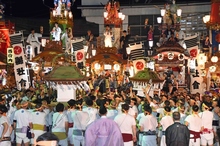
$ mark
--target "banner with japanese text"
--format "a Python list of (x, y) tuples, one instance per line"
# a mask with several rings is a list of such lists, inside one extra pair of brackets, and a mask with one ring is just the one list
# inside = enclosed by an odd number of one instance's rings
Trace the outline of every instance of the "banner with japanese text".
[(28, 83), (30, 83), (29, 78), (29, 72), (27, 67), (26, 69), (26, 63), (24, 53), (23, 45), (21, 44), (15, 44), (17, 45), (12, 45), (14, 49), (14, 67), (15, 77), (18, 91), (19, 90), (24, 89), (28, 89), (30, 84)]
[(9, 64), (13, 64), (14, 62), (14, 52), (13, 48), (7, 48), (7, 63)]

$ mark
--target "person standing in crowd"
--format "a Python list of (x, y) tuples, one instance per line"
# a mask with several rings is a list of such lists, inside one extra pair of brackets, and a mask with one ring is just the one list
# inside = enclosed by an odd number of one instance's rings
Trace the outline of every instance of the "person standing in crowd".
[(124, 30), (122, 35), (120, 39), (120, 49), (121, 47), (120, 52), (122, 54), (122, 58), (126, 60), (128, 57), (126, 50), (126, 49), (128, 46), (130, 35), (126, 33), (128, 32), (125, 30)]
[(143, 135), (142, 140), (142, 144), (140, 144), (144, 146), (146, 145), (151, 146), (155, 146), (157, 145), (156, 138), (156, 129), (158, 126), (157, 120), (152, 114), (152, 108), (149, 106), (145, 106), (144, 109), (145, 116), (140, 119), (139, 123), (140, 127), (140, 131), (141, 131)]
[(201, 146), (213, 146), (214, 133), (213, 130), (212, 124), (214, 117), (214, 116), (213, 112), (210, 111), (212, 107), (207, 104), (204, 102), (202, 105), (202, 112), (199, 113), (199, 115), (202, 121), (202, 124), (203, 128), (201, 132), (202, 132), (201, 137)]
[(106, 25), (105, 31), (104, 34), (105, 40), (104, 38), (105, 47), (112, 47), (112, 40), (113, 34), (111, 29), (109, 25)]
[(97, 119), (98, 111), (97, 109), (93, 107), (94, 102), (93, 101), (90, 97), (88, 98), (87, 98), (85, 102), (86, 102), (86, 107), (84, 107), (83, 106), (82, 111), (88, 112), (90, 119), (91, 120), (87, 123), (89, 124), (96, 120)]
[(159, 123), (159, 126), (158, 127), (162, 126), (162, 135), (160, 143), (160, 146), (166, 146), (166, 143), (165, 132), (167, 128), (168, 127), (174, 123), (172, 117), (171, 108), (169, 106), (165, 106), (164, 109), (164, 115), (161, 119)]
[(216, 96), (212, 101), (212, 108), (213, 116), (213, 120), (212, 124), (213, 128), (215, 144), (213, 145), (218, 146), (219, 146), (219, 137), (218, 133), (219, 135), (219, 129), (220, 131), (219, 127), (220, 127), (219, 123), (220, 117), (220, 109), (218, 103), (219, 100), (218, 100)]
[(68, 120), (66, 114), (64, 114), (64, 104), (60, 103), (59, 102), (56, 106), (56, 111), (53, 115), (53, 121), (52, 130), (53, 134), (55, 134), (59, 139), (59, 145), (62, 146), (67, 146), (68, 144), (67, 138), (68, 132)]
[(193, 112), (192, 114), (187, 116), (185, 120), (185, 125), (189, 127), (188, 128), (190, 131), (190, 139), (189, 146), (200, 146), (200, 134), (202, 130), (202, 120), (199, 116), (198, 114), (199, 110), (199, 109), (198, 105), (193, 105), (192, 108)]
[(169, 146), (189, 146), (190, 134), (190, 132), (187, 126), (180, 123), (180, 113), (178, 112), (173, 112), (172, 117), (173, 115), (174, 124), (171, 125), (166, 129), (165, 133), (166, 141), (166, 145)]
[[(26, 101), (22, 101), (20, 107), (21, 105), (21, 109), (17, 110), (14, 115), (14, 126), (16, 138), (16, 145), (18, 146), (22, 146), (22, 143), (24, 143), (24, 146), (29, 146), (30, 140), (32, 138), (34, 138), (33, 124), (32, 119), (33, 121), (31, 113), (28, 110), (27, 112), (28, 104), (30, 104)], [(29, 132), (30, 129), (31, 136), (29, 137), (27, 137), (27, 133)]]
[(122, 109), (122, 114), (117, 115), (114, 120), (118, 125), (121, 131), (124, 143), (124, 146), (134, 146), (134, 141), (135, 143), (137, 139), (136, 138), (136, 122), (134, 117), (128, 114), (129, 108), (130, 108), (128, 104), (127, 105), (126, 103), (121, 105)]
[(83, 145), (81, 146), (85, 146), (85, 133), (86, 127), (87, 127), (90, 120), (89, 113), (85, 111), (82, 111), (81, 109), (81, 105), (82, 107), (81, 103), (76, 106), (76, 110), (71, 114), (71, 119), (73, 119), (73, 132), (71, 133), (72, 135), (71, 145), (78, 146)]
[(55, 41), (60, 41), (61, 36), (60, 36), (62, 31), (60, 27), (58, 26), (58, 22), (54, 22), (56, 23), (53, 25), (55, 25), (50, 33), (51, 33), (52, 37), (52, 40)]
[(178, 42), (182, 47), (184, 43), (185, 34), (184, 31), (181, 30), (180, 25), (176, 25), (176, 28), (174, 32), (174, 36), (178, 39)]
[(86, 38), (85, 36), (86, 41), (86, 45), (88, 46), (87, 54), (86, 57), (91, 58), (92, 56), (92, 49), (96, 47), (94, 34), (90, 31), (92, 30), (88, 30), (87, 33)]
[(207, 35), (203, 41), (202, 44), (203, 48), (202, 49), (204, 53), (209, 54), (209, 53), (211, 46), (211, 42), (208, 35)]
[(68, 132), (68, 142), (70, 146), (74, 145), (73, 144), (72, 136), (73, 134), (73, 127), (74, 123), (73, 120), (74, 120), (71, 115), (73, 114), (71, 113), (74, 113), (76, 109), (75, 108), (76, 101), (72, 99), (71, 98), (68, 102), (67, 100), (68, 107), (69, 107), (66, 113), (68, 120), (68, 129), (69, 127)]
[(88, 146), (124, 146), (123, 139), (120, 130), (118, 126), (112, 119), (108, 119), (106, 116), (107, 112), (107, 110), (102, 104), (99, 109), (99, 113), (101, 117), (101, 118), (95, 121), (89, 125), (88, 126), (86, 129), (85, 134), (85, 145)]
[[(34, 134), (36, 138), (46, 132), (46, 114), (43, 110), (42, 105), (43, 104), (40, 103), (36, 104), (34, 111), (30, 114), (32, 114), (33, 122), (33, 128)], [(33, 142), (31, 139), (31, 143), (33, 144)]]
[(70, 28), (66, 28), (64, 33), (62, 34), (61, 39), (62, 40), (64, 40), (65, 44), (65, 48), (66, 52), (71, 53), (72, 48), (72, 44), (71, 40), (73, 39), (72, 30), (72, 28), (68, 27)]
[(0, 130), (1, 136), (0, 134), (1, 138), (0, 141), (0, 145), (5, 146), (11, 146), (10, 136), (12, 132), (12, 128), (10, 124), (9, 120), (7, 116), (7, 112), (8, 110), (6, 106), (4, 105), (0, 105), (0, 126), (1, 124)]
[(37, 54), (41, 53), (41, 52), (40, 48), (41, 44), (39, 41), (39, 37), (38, 39), (39, 36), (36, 32), (35, 34), (35, 30), (33, 27), (31, 30), (31, 33), (29, 34), (27, 39), (26, 42), (31, 45), (32, 49), (31, 51), (32, 55), (33, 58), (34, 56), (35, 58), (36, 54), (35, 48), (37, 48)]

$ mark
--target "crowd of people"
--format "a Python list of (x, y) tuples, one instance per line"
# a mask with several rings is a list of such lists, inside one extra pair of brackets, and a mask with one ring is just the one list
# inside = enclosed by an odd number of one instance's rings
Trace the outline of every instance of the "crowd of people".
[(76, 99), (71, 99), (66, 102), (60, 102), (56, 101), (56, 90), (50, 88), (44, 85), (39, 85), (30, 89), (19, 91), (12, 91), (8, 93), (2, 93), (0, 99), (0, 137), (1, 135), (0, 145), (12, 145), (16, 143), (17, 146), (22, 145), (36, 145), (36, 140), (44, 134), (51, 134), (54, 139), (49, 142), (54, 141), (63, 146), (78, 146), (82, 145), (89, 146), (132, 146), (136, 145), (143, 146), (147, 145), (150, 146), (174, 146), (179, 145), (183, 146), (196, 145), (210, 146), (214, 144), (218, 145), (219, 135), (219, 116), (220, 112), (219, 107), (219, 93), (207, 93), (203, 95), (198, 93), (194, 95), (184, 90), (177, 90), (168, 94), (166, 91), (162, 90), (160, 95), (155, 93), (152, 97), (148, 95), (149, 87), (143, 88), (145, 97), (137, 96), (131, 85), (128, 89), (120, 88), (116, 88), (113, 90), (105, 90), (105, 93), (98, 90), (92, 89), (88, 92), (81, 92), (77, 94)]

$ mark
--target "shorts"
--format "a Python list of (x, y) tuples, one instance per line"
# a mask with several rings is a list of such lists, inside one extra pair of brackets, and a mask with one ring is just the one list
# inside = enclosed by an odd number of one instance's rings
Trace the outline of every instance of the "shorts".
[(207, 144), (209, 145), (213, 145), (214, 134), (212, 131), (211, 133), (203, 134), (201, 134), (201, 143), (199, 144), (203, 145), (207, 145)]
[(17, 133), (16, 131), (16, 143), (21, 144), (22, 144), (22, 140), (24, 144), (25, 143), (29, 143), (30, 142), (30, 138), (29, 140), (28, 137), (27, 138), (26, 133)]

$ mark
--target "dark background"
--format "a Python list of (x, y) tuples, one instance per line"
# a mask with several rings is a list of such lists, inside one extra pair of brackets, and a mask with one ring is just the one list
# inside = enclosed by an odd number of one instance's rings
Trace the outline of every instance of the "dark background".
[[(8, 15), (18, 17), (31, 17), (35, 18), (42, 17), (49, 17), (49, 14), (50, 8), (53, 8), (53, 0), (0, 0), (1, 2), (5, 4), (5, 15)], [(150, 5), (159, 4), (170, 3), (173, 1), (171, 0), (118, 0), (122, 6), (125, 5)], [(75, 0), (76, 1), (72, 3), (72, 13), (73, 11), (74, 18), (81, 18), (81, 11), (76, 7), (81, 6), (81, 0)], [(192, 3), (205, 2), (209, 2), (212, 0), (176, 0), (176, 4), (178, 4), (185, 3), (183, 4)], [(102, 6), (100, 3), (100, 7)]]
[[(38, 32), (40, 26), (44, 26), (44, 31), (46, 35), (49, 35), (50, 30), (49, 25), (49, 19), (50, 11), (54, 6), (53, 1), (55, 0), (0, 0), (0, 3), (3, 3), (5, 6), (5, 19), (15, 23), (15, 27), (16, 31), (24, 30), (23, 32), (26, 37), (29, 34), (31, 29), (33, 28)], [(84, 17), (83, 19), (81, 16), (81, 10), (77, 8), (80, 7), (84, 7), (82, 6), (81, 5), (81, 0), (75, 0), (72, 4), (71, 10), (73, 14), (74, 22), (73, 33), (75, 37), (81, 36), (79, 37), (86, 35), (87, 31), (88, 30), (92, 30), (93, 34), (96, 36), (100, 35), (99, 34), (99, 28), (98, 24), (87, 22)], [(139, 6), (148, 5), (158, 5), (162, 5), (166, 3), (171, 3), (171, 0), (119, 0), (121, 6), (130, 6), (141, 5)], [(210, 0), (176, 0), (176, 4), (180, 4), (182, 3), (186, 4), (189, 3), (210, 2)], [(142, 28), (132, 28), (132, 36), (136, 34), (136, 32), (142, 32), (138, 35), (143, 35), (145, 36), (147, 32), (148, 31)], [(134, 17), (135, 18), (131, 17), (130, 18), (129, 24), (133, 24), (132, 23), (133, 18), (135, 22), (144, 21), (145, 19), (143, 15), (143, 20), (142, 21), (142, 17), (137, 19), (134, 15)], [(101, 4), (95, 7), (104, 7), (105, 4)], [(145, 16), (150, 18), (155, 16)], [(133, 34), (133, 30), (135, 33)], [(139, 23), (142, 24), (144, 23)]]

